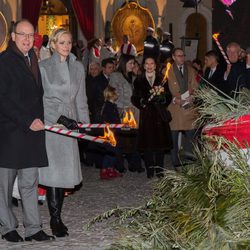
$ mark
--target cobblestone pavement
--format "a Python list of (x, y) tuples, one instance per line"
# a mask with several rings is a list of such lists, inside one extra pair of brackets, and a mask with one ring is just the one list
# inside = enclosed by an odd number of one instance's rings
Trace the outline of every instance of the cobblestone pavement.
[[(52, 242), (41, 243), (33, 241), (32, 243), (28, 242), (18, 243), (12, 244), (4, 240), (0, 239), (0, 249), (45, 249), (82, 250), (101, 250), (106, 248), (120, 236), (109, 227), (110, 221), (106, 221), (103, 223), (96, 224), (91, 230), (87, 231), (85, 227), (91, 218), (117, 206), (137, 206), (142, 204), (151, 195), (153, 183), (156, 179), (151, 180), (147, 179), (145, 173), (134, 173), (128, 172), (121, 178), (117, 178), (113, 180), (101, 181), (99, 178), (99, 173), (98, 169), (87, 167), (83, 167), (83, 174), (84, 178), (82, 187), (76, 192), (65, 199), (62, 217), (64, 222), (69, 227), (69, 236), (64, 238), (58, 238)], [(47, 204), (40, 207), (44, 231), (51, 234), (49, 227), (49, 218)], [(23, 235), (22, 216), (20, 202), (19, 207), (13, 209), (18, 218), (20, 225), (18, 229), (18, 232)]]

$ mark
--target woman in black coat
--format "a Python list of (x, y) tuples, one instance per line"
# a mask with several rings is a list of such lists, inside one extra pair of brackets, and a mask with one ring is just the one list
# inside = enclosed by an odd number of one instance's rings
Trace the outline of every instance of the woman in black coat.
[[(143, 64), (144, 71), (142, 75), (137, 78), (134, 83), (134, 91), (131, 99), (133, 104), (140, 109), (139, 136), (139, 149), (144, 151), (144, 159), (147, 171), (147, 177), (152, 179), (155, 170), (158, 177), (162, 176), (162, 173), (164, 161), (164, 151), (172, 149), (172, 143), (169, 123), (171, 119), (167, 107), (170, 103), (172, 99), (171, 93), (168, 88), (167, 81), (163, 86), (163, 81), (162, 76), (156, 73), (156, 63), (155, 58), (149, 57), (144, 59)], [(155, 91), (159, 92), (150, 100), (149, 100), (152, 95)]]

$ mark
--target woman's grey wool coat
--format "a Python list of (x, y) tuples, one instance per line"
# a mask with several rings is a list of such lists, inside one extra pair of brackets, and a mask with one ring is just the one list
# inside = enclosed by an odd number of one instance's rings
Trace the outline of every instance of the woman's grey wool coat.
[[(64, 62), (60, 62), (60, 56), (55, 52), (52, 57), (40, 62), (40, 68), (44, 92), (44, 106), (45, 124), (50, 125), (56, 124), (58, 118), (62, 115), (80, 122), (89, 123), (89, 113), (87, 103), (85, 84), (85, 74), (83, 65), (77, 61), (74, 55), (70, 53), (68, 60)], [(46, 146), (49, 162), (49, 166), (39, 170), (39, 184), (46, 186), (64, 188), (73, 188), (82, 181), (82, 177), (79, 153), (78, 144), (76, 139), (46, 131)]]

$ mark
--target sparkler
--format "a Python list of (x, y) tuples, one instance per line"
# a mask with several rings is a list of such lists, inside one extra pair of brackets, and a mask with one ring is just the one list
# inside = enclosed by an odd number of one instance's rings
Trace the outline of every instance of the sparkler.
[(219, 35), (219, 33), (215, 33), (214, 35), (213, 33), (213, 38), (217, 45), (227, 64), (231, 64), (228, 58), (221, 45), (218, 39)]

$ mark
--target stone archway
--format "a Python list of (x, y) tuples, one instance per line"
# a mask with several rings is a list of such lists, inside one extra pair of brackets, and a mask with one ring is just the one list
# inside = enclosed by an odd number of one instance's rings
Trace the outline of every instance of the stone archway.
[[(207, 7), (201, 3), (198, 6), (198, 13), (202, 15), (206, 22), (207, 33), (206, 38), (207, 46), (206, 51), (207, 51), (212, 49), (212, 10)], [(195, 9), (191, 8), (186, 8), (183, 13), (183, 14), (180, 19), (178, 32), (179, 30), (178, 36), (181, 37), (185, 37), (186, 35), (186, 26), (187, 20), (190, 15), (195, 14)]]
[(197, 56), (198, 58), (203, 60), (204, 57), (206, 52), (207, 52), (207, 25), (206, 20), (203, 15), (202, 15), (199, 13), (194, 13), (189, 16), (186, 21), (186, 30), (185, 35), (186, 37), (195, 38), (195, 37), (199, 38), (199, 43), (197, 52)]

